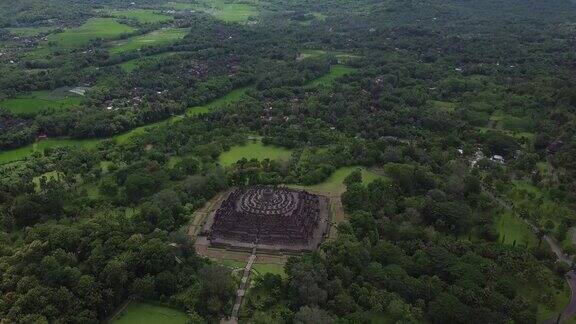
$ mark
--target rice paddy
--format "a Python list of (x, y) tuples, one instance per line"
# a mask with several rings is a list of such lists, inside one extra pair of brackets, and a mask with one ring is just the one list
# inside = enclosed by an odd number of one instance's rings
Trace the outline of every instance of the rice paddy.
[(106, 40), (116, 38), (123, 34), (131, 33), (135, 31), (133, 27), (119, 23), (115, 18), (92, 18), (82, 25), (76, 28), (72, 28), (59, 33), (49, 35), (47, 42), (43, 44), (38, 48), (41, 49), (46, 46), (52, 49), (69, 49), (81, 46), (87, 44), (90, 40), (97, 39), (102, 39)]
[(137, 10), (113, 11), (111, 15), (118, 18), (125, 18), (135, 20), (140, 23), (147, 24), (162, 23), (172, 21), (173, 19), (171, 16), (156, 12), (152, 10), (136, 9)]
[(314, 80), (308, 83), (307, 86), (312, 88), (317, 87), (326, 87), (332, 84), (339, 78), (357, 70), (354, 68), (342, 65), (333, 65), (330, 69), (329, 73)]

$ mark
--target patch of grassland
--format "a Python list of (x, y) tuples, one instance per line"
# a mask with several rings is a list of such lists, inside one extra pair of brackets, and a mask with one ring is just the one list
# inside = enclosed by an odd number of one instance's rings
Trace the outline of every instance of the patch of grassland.
[(284, 266), (282, 265), (270, 263), (255, 263), (252, 268), (257, 274), (262, 275), (268, 273), (280, 275), (280, 276), (285, 277), (286, 275), (284, 271)]
[(223, 0), (212, 0), (210, 1), (201, 1), (197, 4), (177, 2), (170, 2), (165, 5), (167, 7), (179, 10), (196, 10), (203, 11), (214, 16), (215, 18), (227, 22), (242, 23), (247, 21), (252, 17), (256, 17), (259, 13), (258, 8), (250, 4), (242, 3), (227, 3)]
[(46, 182), (53, 181), (59, 181), (60, 179), (63, 175), (63, 173), (59, 171), (51, 171), (43, 174), (39, 176), (33, 178), (32, 183), (33, 181), (34, 187), (36, 192), (39, 192), (41, 188), (40, 186), (42, 178), (43, 180), (44, 178)]
[(92, 18), (82, 25), (76, 28), (69, 29), (63, 32), (49, 35), (47, 42), (41, 45), (40, 49), (45, 46), (56, 49), (62, 48), (67, 49), (78, 47), (87, 44), (90, 40), (97, 39), (111, 39), (126, 33), (130, 33), (135, 31), (135, 28), (119, 23), (115, 18)]
[(160, 323), (165, 324), (186, 324), (188, 320), (187, 316), (184, 312), (171, 308), (138, 302), (131, 302), (124, 311), (123, 311), (112, 320), (112, 323), (119, 324), (156, 324)]
[(168, 44), (181, 39), (188, 33), (188, 29), (182, 28), (166, 28), (151, 32), (146, 34), (133, 37), (120, 41), (114, 43), (109, 51), (113, 54), (119, 54), (137, 50), (149, 46), (155, 46)]
[(54, 28), (52, 27), (19, 27), (17, 28), (9, 28), (7, 29), (9, 32), (18, 36), (25, 37), (30, 37), (40, 35), (38, 34), (48, 33), (54, 30)]
[(193, 116), (210, 112), (214, 110), (219, 107), (221, 107), (234, 102), (238, 102), (242, 97), (244, 97), (249, 88), (245, 87), (246, 88), (242, 88), (236, 89), (223, 96), (219, 98), (214, 100), (207, 104), (202, 106), (191, 107), (187, 109), (186, 114), (188, 116)]
[(229, 166), (244, 158), (249, 160), (253, 159), (262, 160), (266, 159), (275, 160), (286, 160), (290, 158), (292, 151), (287, 149), (263, 144), (259, 141), (255, 142), (251, 142), (245, 145), (232, 147), (229, 151), (222, 153), (219, 158), (219, 163), (225, 166)]
[(158, 63), (161, 59), (179, 54), (176, 52), (168, 52), (166, 53), (162, 53), (154, 55), (143, 57), (138, 58), (123, 62), (119, 65), (124, 71), (129, 73), (144, 65)]
[(173, 20), (173, 17), (160, 13), (156, 12), (152, 10), (138, 9), (133, 10), (112, 11), (111, 15), (115, 17), (122, 18), (132, 19), (144, 24), (159, 23), (168, 22)]
[(170, 120), (163, 120), (165, 121), (161, 121), (154, 123), (138, 127), (131, 130), (127, 132), (117, 135), (113, 137), (118, 144), (127, 144), (133, 136), (141, 135), (143, 134), (149, 129), (160, 126), (161, 124), (165, 124), (170, 123)]
[(344, 167), (338, 169), (327, 179), (322, 183), (310, 186), (290, 186), (292, 187), (306, 189), (324, 193), (332, 195), (339, 195), (345, 191), (344, 179), (349, 175), (356, 169), (361, 169), (362, 173), (362, 178), (363, 184), (367, 185), (377, 179), (387, 179), (385, 176), (375, 173), (369, 170), (364, 167)]
[[(537, 315), (537, 322), (541, 323), (547, 320), (556, 319), (557, 315), (565, 308), (569, 301), (571, 293), (568, 284), (565, 280), (562, 280), (563, 286), (559, 289), (554, 289), (553, 298), (552, 296), (553, 303), (550, 305), (538, 304)], [(538, 296), (541, 292), (537, 290), (529, 293), (534, 296)]]
[(517, 245), (523, 245), (534, 246), (538, 244), (538, 239), (534, 233), (531, 230), (527, 224), (520, 219), (509, 212), (505, 212), (497, 217), (495, 224), (496, 230), (499, 235), (500, 242), (504, 242), (506, 244), (514, 244), (515, 240)]
[(38, 152), (43, 152), (44, 149), (57, 147), (70, 146), (74, 146), (83, 147), (89, 149), (95, 148), (99, 141), (98, 139), (90, 139), (82, 140), (59, 138), (57, 139), (48, 139), (44, 140), (19, 148), (0, 152), (0, 164), (2, 164), (16, 161), (21, 160), (25, 158), (33, 153)]
[(342, 65), (332, 65), (329, 73), (312, 81), (307, 84), (307, 87), (326, 87), (330, 85), (335, 82), (335, 80), (345, 75), (357, 70), (354, 68)]
[(442, 101), (432, 100), (431, 102), (434, 108), (444, 111), (448, 112), (452, 112), (455, 111), (456, 107), (457, 104), (452, 102)]
[(77, 106), (81, 103), (82, 97), (72, 93), (68, 93), (64, 95), (51, 91), (36, 91), (16, 97), (12, 99), (8, 99), (0, 102), (0, 107), (4, 107), (14, 113), (19, 115), (26, 114), (35, 114), (45, 110), (51, 110), (49, 109), (60, 110), (67, 109), (71, 107)]

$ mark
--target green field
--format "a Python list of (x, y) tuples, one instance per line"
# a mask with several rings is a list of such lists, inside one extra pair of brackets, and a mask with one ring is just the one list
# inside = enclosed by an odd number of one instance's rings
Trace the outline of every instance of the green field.
[(111, 15), (118, 18), (123, 18), (132, 19), (144, 24), (168, 22), (174, 19), (170, 16), (156, 12), (152, 10), (136, 9), (137, 10), (113, 11)]
[(111, 323), (120, 324), (187, 324), (188, 318), (184, 312), (171, 308), (138, 302), (131, 302), (126, 309), (113, 319)]
[(87, 148), (95, 148), (99, 141), (98, 139), (92, 139), (80, 140), (60, 138), (58, 139), (47, 139), (22, 147), (15, 149), (0, 152), (0, 164), (8, 163), (24, 159), (31, 154), (35, 152), (42, 152), (44, 149), (49, 148), (67, 146), (81, 146)]
[(111, 54), (119, 54), (137, 50), (149, 46), (153, 46), (164, 45), (182, 39), (188, 33), (188, 29), (182, 28), (167, 28), (154, 31), (146, 34), (133, 37), (123, 40), (115, 42), (109, 50)]
[(245, 95), (249, 88), (245, 87), (246, 88), (241, 88), (233, 90), (224, 96), (214, 100), (207, 104), (202, 106), (191, 107), (187, 109), (186, 114), (188, 116), (193, 116), (201, 114), (210, 112), (219, 107), (221, 107), (234, 102), (238, 102)]
[(20, 27), (16, 28), (7, 28), (8, 31), (13, 34), (23, 37), (30, 37), (45, 33), (51, 32), (55, 28), (51, 27)]
[(179, 53), (176, 52), (168, 52), (166, 53), (162, 53), (154, 55), (143, 57), (138, 58), (123, 62), (123, 63), (119, 64), (122, 70), (129, 73), (137, 69), (141, 66), (149, 64), (152, 64), (160, 62), (162, 58), (170, 57)]
[(166, 6), (167, 7), (179, 10), (198, 10), (203, 11), (211, 15), (220, 20), (227, 22), (243, 23), (249, 20), (249, 18), (258, 16), (259, 13), (258, 8), (250, 4), (240, 3), (227, 3), (223, 0), (214, 0), (208, 1), (204, 0), (197, 4), (190, 3), (172, 2), (167, 3)]
[(324, 192), (330, 194), (342, 194), (345, 190), (344, 179), (354, 171), (358, 168), (362, 170), (362, 176), (363, 184), (367, 185), (368, 184), (377, 179), (387, 179), (385, 176), (377, 174), (369, 170), (364, 167), (344, 167), (338, 169), (327, 179), (323, 182), (319, 184), (310, 186), (290, 186), (292, 187), (312, 190), (320, 192)]
[(304, 49), (300, 51), (299, 56), (302, 59), (313, 58), (317, 58), (328, 55), (332, 55), (336, 57), (338, 61), (338, 64), (345, 64), (353, 59), (360, 58), (361, 56), (345, 52), (339, 51), (334, 51), (315, 49)]
[(43, 43), (37, 50), (41, 51), (47, 47), (58, 49), (69, 49), (82, 46), (86, 44), (91, 40), (100, 38), (103, 39), (112, 39), (126, 33), (130, 33), (135, 31), (135, 28), (119, 23), (115, 18), (91, 18), (84, 24), (76, 28), (72, 28), (60, 33), (48, 35), (47, 43)]
[(82, 97), (73, 93), (65, 91), (35, 91), (24, 95), (22, 95), (12, 99), (8, 99), (0, 102), (0, 107), (6, 108), (12, 112), (19, 115), (26, 114), (33, 114), (52, 109), (57, 110), (68, 109), (68, 108), (80, 105)]
[(505, 212), (498, 217), (495, 222), (496, 230), (499, 235), (500, 242), (504, 241), (505, 244), (512, 244), (515, 240), (517, 245), (523, 245), (534, 246), (538, 244), (538, 239), (534, 233), (531, 230), (527, 224), (520, 219), (509, 212)]
[(291, 155), (291, 151), (283, 148), (272, 146), (267, 146), (258, 141), (259, 142), (251, 142), (245, 145), (232, 147), (229, 151), (222, 153), (219, 158), (219, 162), (224, 166), (229, 166), (244, 158), (249, 160), (253, 159), (262, 160), (266, 159), (275, 160), (282, 159), (280, 160), (285, 160), (289, 159)]
[[(254, 263), (252, 269), (257, 275), (262, 275), (266, 273), (277, 274), (285, 277), (284, 266), (278, 264), (268, 263)], [(229, 259), (224, 259), (217, 262), (221, 264), (232, 269), (241, 269), (246, 266), (246, 262)]]
[(325, 87), (330, 85), (337, 79), (345, 75), (357, 70), (354, 68), (342, 65), (332, 65), (329, 73), (314, 80), (308, 83), (306, 87)]

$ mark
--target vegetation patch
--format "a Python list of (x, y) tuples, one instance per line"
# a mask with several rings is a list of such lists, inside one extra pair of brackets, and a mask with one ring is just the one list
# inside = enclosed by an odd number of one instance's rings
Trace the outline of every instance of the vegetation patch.
[(291, 150), (279, 147), (269, 145), (265, 145), (260, 141), (253, 141), (245, 145), (232, 147), (229, 151), (222, 153), (219, 158), (219, 162), (224, 166), (229, 166), (244, 158), (248, 160), (254, 159), (261, 160), (267, 159), (274, 160), (286, 160), (290, 158), (291, 154)]
[(49, 35), (46, 43), (40, 46), (40, 49), (48, 47), (52, 49), (69, 49), (81, 46), (87, 44), (90, 40), (97, 39), (112, 39), (123, 34), (134, 32), (135, 28), (119, 23), (115, 18), (92, 18), (82, 25), (76, 28), (69, 29), (63, 32)]
[(257, 7), (253, 5), (245, 3), (228, 3), (223, 0), (213, 0), (211, 1), (201, 1), (197, 4), (176, 2), (167, 3), (166, 6), (178, 10), (200, 10), (212, 15), (216, 18), (223, 21), (228, 22), (240, 23), (247, 22), (251, 17), (255, 17), (260, 13)]
[(498, 216), (495, 222), (496, 230), (499, 236), (499, 240), (503, 243), (508, 244), (521, 245), (534, 246), (538, 244), (538, 240), (536, 236), (525, 222), (520, 219), (509, 212), (505, 212)]
[(188, 116), (193, 116), (210, 112), (214, 110), (219, 107), (223, 107), (224, 106), (232, 103), (237, 102), (243, 97), (244, 97), (249, 88), (245, 87), (246, 88), (240, 88), (232, 91), (227, 94), (226, 95), (214, 100), (207, 104), (202, 106), (191, 107), (187, 109), (186, 114)]
[(48, 33), (54, 30), (56, 28), (50, 27), (18, 27), (16, 28), (6, 28), (9, 32), (18, 36), (25, 37), (31, 37), (46, 33)]
[(312, 88), (315, 87), (325, 87), (329, 86), (335, 82), (339, 78), (345, 75), (357, 70), (354, 68), (342, 65), (333, 65), (330, 69), (329, 73), (308, 83), (307, 86)]
[(188, 29), (180, 28), (165, 28), (149, 33), (133, 37), (120, 41), (114, 43), (110, 49), (110, 53), (117, 54), (138, 50), (150, 46), (156, 46), (168, 44), (181, 39), (188, 33)]
[(123, 18), (132, 19), (144, 24), (160, 23), (172, 21), (173, 19), (172, 17), (167, 15), (156, 12), (152, 10), (136, 9), (137, 10), (113, 11), (111, 15), (118, 18)]
[(162, 306), (153, 305), (148, 303), (136, 302), (131, 302), (125, 309), (112, 320), (112, 323), (119, 324), (155, 324), (159, 323), (166, 324), (185, 324), (189, 321), (187, 315), (183, 312), (175, 309)]
[(61, 110), (80, 105), (82, 98), (81, 96), (64, 90), (57, 91), (36, 91), (10, 99), (5, 100), (0, 102), (0, 107), (4, 107), (16, 114), (21, 115), (35, 114), (47, 110)]
[(87, 148), (95, 148), (99, 141), (98, 139), (89, 139), (83, 140), (59, 138), (57, 139), (47, 139), (22, 147), (15, 149), (0, 152), (0, 164), (8, 163), (24, 159), (31, 154), (37, 152), (43, 152), (44, 149), (57, 147), (70, 146), (75, 146)]
[(357, 169), (361, 169), (362, 173), (362, 182), (366, 185), (377, 179), (387, 179), (387, 177), (381, 175), (369, 170), (364, 167), (360, 167), (345, 167), (337, 169), (331, 176), (322, 183), (310, 186), (290, 186), (293, 187), (299, 188), (325, 193), (331, 195), (338, 195), (342, 194), (345, 190), (344, 179), (350, 175), (353, 171)]
[(167, 52), (158, 54), (134, 59), (126, 61), (120, 64), (119, 65), (122, 70), (129, 73), (143, 66), (158, 63), (164, 58), (166, 58), (178, 54), (177, 52)]

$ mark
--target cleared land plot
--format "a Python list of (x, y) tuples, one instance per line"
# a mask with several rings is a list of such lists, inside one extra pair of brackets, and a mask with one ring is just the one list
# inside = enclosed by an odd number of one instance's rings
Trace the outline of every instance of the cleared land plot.
[(196, 10), (205, 12), (220, 20), (227, 22), (242, 23), (248, 21), (249, 18), (258, 16), (259, 12), (258, 8), (250, 4), (238, 3), (226, 3), (222, 0), (215, 0), (211, 1), (202, 1), (198, 4), (175, 2), (170, 2), (165, 5), (168, 7), (179, 10)]
[(144, 24), (169, 22), (174, 19), (170, 16), (150, 10), (140, 9), (135, 10), (115, 11), (111, 12), (111, 15), (115, 17), (122, 18), (132, 19)]
[(149, 56), (138, 58), (123, 62), (119, 65), (123, 71), (130, 73), (142, 66), (155, 64), (160, 62), (164, 58), (165, 58), (179, 54), (176, 52), (167, 52)]
[(509, 212), (506, 212), (497, 217), (495, 224), (496, 230), (499, 235), (499, 241), (507, 244), (511, 244), (522, 245), (535, 246), (538, 244), (538, 240), (527, 224), (520, 219)]
[(20, 27), (16, 28), (10, 28), (6, 29), (11, 33), (22, 37), (30, 37), (40, 35), (38, 34), (48, 33), (54, 30), (56, 28), (50, 27)]
[(335, 82), (335, 80), (345, 75), (357, 70), (354, 68), (342, 65), (332, 65), (329, 73), (312, 81), (307, 84), (307, 87), (326, 87), (330, 85)]
[(0, 152), (0, 164), (8, 163), (24, 159), (30, 155), (35, 152), (41, 152), (47, 148), (59, 147), (68, 146), (75, 146), (87, 148), (95, 148), (99, 141), (98, 139), (77, 140), (73, 139), (65, 139), (62, 138), (58, 139), (48, 139), (44, 140), (19, 148)]
[(345, 167), (338, 169), (327, 179), (323, 182), (319, 184), (310, 186), (290, 186), (293, 187), (300, 188), (310, 190), (316, 192), (323, 193), (331, 196), (333, 195), (338, 196), (342, 194), (345, 190), (344, 179), (349, 175), (356, 169), (362, 169), (362, 178), (363, 184), (367, 185), (377, 179), (387, 179), (385, 176), (378, 174), (366, 169), (365, 167)]
[(165, 324), (187, 324), (188, 318), (184, 312), (171, 308), (144, 303), (136, 302), (132, 302), (112, 320), (112, 323), (121, 324), (156, 324), (160, 323)]
[(4, 107), (14, 113), (19, 115), (26, 114), (34, 114), (46, 110), (54, 109), (55, 110), (61, 110), (80, 105), (82, 99), (81, 95), (77, 95), (70, 92), (60, 91), (35, 91), (28, 94), (19, 96), (15, 98), (5, 100), (0, 102), (0, 107)]
[(46, 43), (42, 44), (38, 49), (41, 50), (46, 47), (56, 49), (62, 48), (65, 49), (69, 49), (81, 46), (87, 44), (90, 40), (97, 39), (111, 39), (126, 33), (130, 33), (135, 31), (134, 28), (120, 23), (114, 18), (91, 18), (84, 24), (76, 28), (69, 29), (63, 32), (49, 35)]
[(146, 34), (133, 37), (120, 41), (114, 43), (109, 51), (113, 54), (119, 54), (137, 50), (149, 46), (155, 46), (164, 45), (182, 39), (187, 33), (189, 29), (181, 28), (168, 28), (166, 29), (162, 29)]
[(278, 147), (263, 144), (258, 141), (256, 142), (251, 142), (245, 145), (232, 147), (229, 151), (222, 153), (219, 158), (219, 162), (224, 166), (229, 166), (244, 158), (248, 160), (254, 159), (261, 160), (267, 159), (274, 160), (286, 160), (290, 158), (291, 154), (290, 150)]
[(238, 102), (245, 95), (249, 88), (245, 87), (246, 88), (241, 88), (234, 90), (230, 92), (224, 96), (214, 100), (206, 105), (193, 107), (188, 108), (186, 112), (186, 116), (193, 116), (210, 112), (214, 110), (219, 107), (221, 107), (234, 102)]

